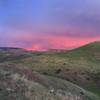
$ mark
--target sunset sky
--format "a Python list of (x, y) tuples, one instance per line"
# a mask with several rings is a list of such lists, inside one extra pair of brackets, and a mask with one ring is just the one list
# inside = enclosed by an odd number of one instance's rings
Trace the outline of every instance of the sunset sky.
[(39, 50), (58, 49), (70, 49), (78, 47), (87, 43), (100, 40), (100, 0), (0, 0), (0, 47), (19, 47), (24, 48), (28, 50)]

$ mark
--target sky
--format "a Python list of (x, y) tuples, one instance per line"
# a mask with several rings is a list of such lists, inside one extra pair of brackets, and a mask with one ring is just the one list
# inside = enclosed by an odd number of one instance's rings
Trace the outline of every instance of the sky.
[(39, 51), (51, 49), (73, 49), (91, 42), (100, 40), (100, 10), (99, 12), (100, 6), (100, 0), (0, 0), (0, 47), (17, 47), (24, 48), (28, 50), (39, 50)]

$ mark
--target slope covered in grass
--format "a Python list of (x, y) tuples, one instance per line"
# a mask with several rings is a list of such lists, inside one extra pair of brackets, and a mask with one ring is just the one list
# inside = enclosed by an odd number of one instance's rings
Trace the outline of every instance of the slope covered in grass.
[(83, 89), (78, 86), (64, 80), (57, 78), (49, 76), (38, 74), (40, 73), (34, 72), (33, 72), (29, 69), (23, 69), (13, 66), (0, 66), (0, 98), (2, 98), (2, 100), (100, 100), (100, 98), (96, 95)]
[[(90, 91), (100, 96), (100, 42), (93, 42), (95, 43), (91, 43), (79, 48), (72, 50), (68, 51), (54, 52), (50, 51), (46, 52), (30, 52), (22, 51), (21, 49), (21, 52), (17, 51), (17, 54), (15, 51), (17, 50), (10, 50), (10, 52), (6, 51), (2, 51), (5, 53), (3, 53), (0, 51), (1, 56), (3, 54), (4, 57), (0, 56), (1, 63), (0, 63), (1, 65), (16, 66), (20, 68), (28, 68), (41, 74), (47, 75), (64, 79), (65, 80), (69, 81), (80, 86), (81, 87), (85, 88), (85, 89)], [(3, 58), (3, 63), (2, 61)]]

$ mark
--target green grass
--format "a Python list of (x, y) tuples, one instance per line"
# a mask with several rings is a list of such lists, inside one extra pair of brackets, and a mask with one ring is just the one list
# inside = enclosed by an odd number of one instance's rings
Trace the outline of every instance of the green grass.
[(85, 89), (94, 93), (98, 95), (99, 97), (100, 95), (100, 89), (95, 85), (97, 84), (90, 84), (90, 85), (85, 87)]

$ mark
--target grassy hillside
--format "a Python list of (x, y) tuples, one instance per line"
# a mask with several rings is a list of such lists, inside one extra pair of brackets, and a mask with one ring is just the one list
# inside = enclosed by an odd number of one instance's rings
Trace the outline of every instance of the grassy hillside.
[(0, 66), (0, 98), (2, 98), (2, 100), (100, 100), (100, 98), (94, 94), (83, 89), (78, 86), (71, 83), (67, 81), (57, 78), (49, 76), (43, 75), (40, 74), (36, 72), (32, 72), (31, 70), (27, 69), (23, 69), (13, 66)]
[(100, 96), (100, 42), (93, 42), (95, 43), (91, 43), (79, 48), (70, 51), (52, 52), (54, 51), (42, 52), (29, 52), (22, 50), (24, 49), (18, 50), (20, 49), (14, 50), (10, 49), (9, 51), (0, 51), (0, 62), (1, 60), (0, 66), (15, 66), (19, 68), (28, 68), (32, 70), (34, 73), (34, 71), (46, 76), (58, 77), (58, 78), (66, 80), (78, 85), (79, 86), (96, 94), (99, 96)]

